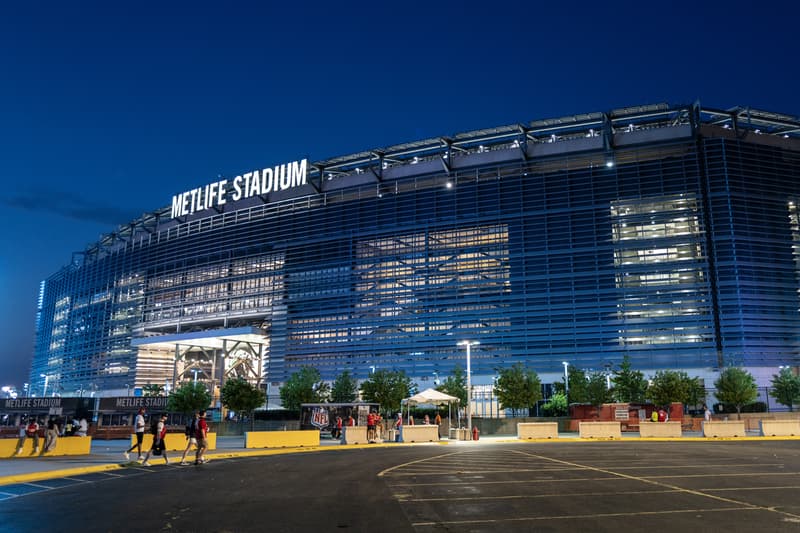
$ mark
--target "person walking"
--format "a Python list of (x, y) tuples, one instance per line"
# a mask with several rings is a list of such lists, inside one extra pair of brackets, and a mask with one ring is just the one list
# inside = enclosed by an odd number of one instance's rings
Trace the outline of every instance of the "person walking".
[(138, 454), (138, 460), (142, 460), (142, 446), (145, 429), (145, 408), (140, 408), (135, 418), (134, 425), (134, 432), (136, 436), (136, 444), (132, 445), (124, 454), (126, 460), (130, 460), (130, 452), (137, 448)]
[(197, 448), (195, 461), (195, 465), (198, 465), (207, 462), (204, 455), (208, 445), (207, 439), (208, 427), (205, 417), (206, 417), (206, 411), (202, 409), (199, 413), (197, 424), (196, 438), (197, 440)]
[(163, 413), (156, 427), (156, 430), (153, 435), (153, 443), (150, 450), (147, 453), (141, 466), (151, 466), (149, 459), (151, 455), (163, 455), (165, 460), (165, 464), (169, 465), (170, 463), (166, 451), (165, 438), (167, 431), (166, 420), (167, 422), (167, 415)]
[(185, 460), (187, 454), (193, 445), (197, 450), (197, 425), (199, 417), (199, 412), (195, 412), (191, 420), (186, 427), (186, 432), (187, 444), (180, 461), (179, 465), (188, 465), (189, 463)]

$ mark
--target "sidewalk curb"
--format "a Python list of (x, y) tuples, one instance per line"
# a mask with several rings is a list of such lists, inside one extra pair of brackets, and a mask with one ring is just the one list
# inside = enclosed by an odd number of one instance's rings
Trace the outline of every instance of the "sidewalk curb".
[(18, 483), (24, 483), (69, 477), (101, 472), (107, 472), (124, 468), (125, 465), (109, 464), (65, 469), (45, 471), (23, 474), (17, 474), (0, 477), (0, 486)]

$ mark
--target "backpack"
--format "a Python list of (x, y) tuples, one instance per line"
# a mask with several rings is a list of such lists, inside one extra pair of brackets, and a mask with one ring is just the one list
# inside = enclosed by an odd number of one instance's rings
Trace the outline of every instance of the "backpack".
[(38, 430), (38, 424), (34, 422), (30, 422), (27, 427), (26, 431), (28, 436), (34, 436)]
[(159, 419), (156, 417), (151, 417), (150, 428), (150, 433), (154, 436), (158, 436), (159, 433), (158, 429), (158, 425)]
[(192, 419), (185, 427), (185, 436), (188, 438), (194, 438), (196, 433), (196, 418), (192, 418)]

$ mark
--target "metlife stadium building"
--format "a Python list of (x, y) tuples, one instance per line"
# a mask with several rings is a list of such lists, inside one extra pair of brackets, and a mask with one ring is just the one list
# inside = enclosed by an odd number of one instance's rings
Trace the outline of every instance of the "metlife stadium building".
[(681, 369), (710, 383), (721, 367), (745, 366), (764, 386), (781, 365), (797, 366), (800, 359), (800, 123), (795, 117), (743, 108), (720, 110), (695, 105), (654, 105), (530, 122), (413, 142), (316, 162), (305, 160), (259, 169), (175, 195), (171, 205), (118, 228), (75, 257), (80, 258), (42, 284), (31, 391), (39, 394), (44, 375), (52, 390), (70, 395), (90, 389), (98, 395), (117, 395), (151, 382), (169, 387), (186, 380), (203, 380), (216, 386), (236, 375), (276, 390), (300, 366), (313, 366), (329, 381), (345, 370), (364, 380), (375, 368), (403, 370), (419, 382), (449, 375), (455, 365), (466, 367), (463, 340), (480, 342), (471, 351), (473, 383), (489, 386), (498, 369), (522, 362), (550, 383), (563, 377), (565, 363), (589, 370), (605, 370), (628, 356), (639, 370)]

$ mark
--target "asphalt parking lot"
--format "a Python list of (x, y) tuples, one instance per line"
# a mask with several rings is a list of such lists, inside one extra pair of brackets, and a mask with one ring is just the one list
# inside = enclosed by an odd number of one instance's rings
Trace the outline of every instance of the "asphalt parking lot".
[(687, 531), (800, 531), (800, 454), (797, 442), (631, 443), (597, 442), (562, 445), (516, 445), (488, 450), (479, 449), (440, 455), (395, 466), (381, 473), (415, 531)]
[(335, 531), (511, 531), (649, 531), (800, 531), (800, 441), (643, 442), (638, 441), (603, 441), (472, 443), (391, 446), (360, 449), (337, 448), (291, 454), (219, 460), (197, 467), (133, 467), (73, 483), (51, 480), (47, 490), (24, 492), (0, 502), (0, 517), (5, 531), (29, 531), (44, 528), (49, 531)]

